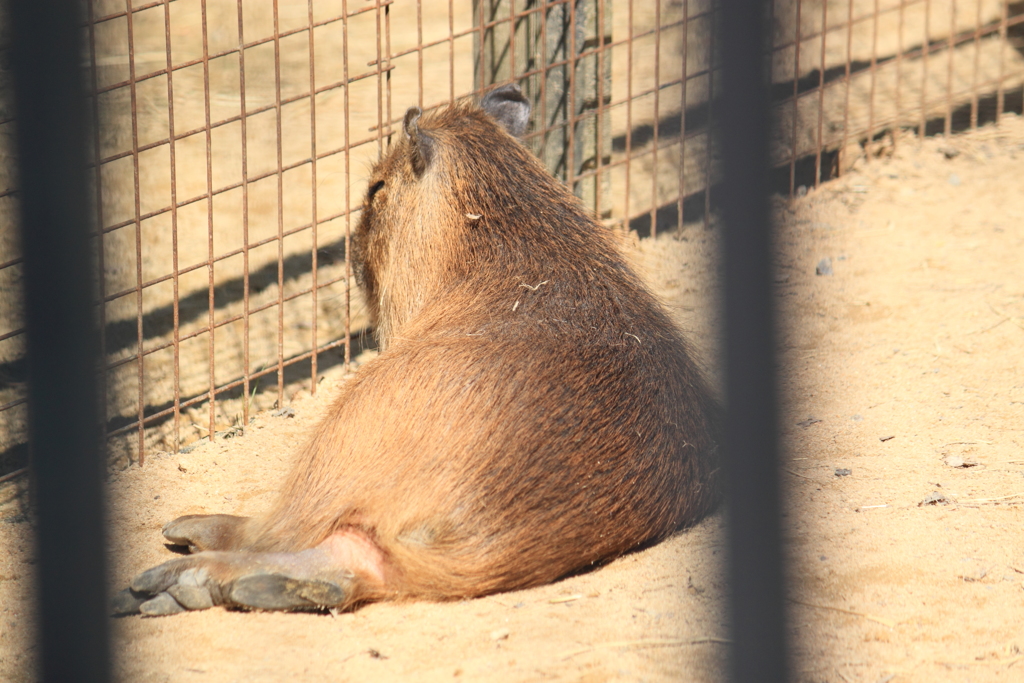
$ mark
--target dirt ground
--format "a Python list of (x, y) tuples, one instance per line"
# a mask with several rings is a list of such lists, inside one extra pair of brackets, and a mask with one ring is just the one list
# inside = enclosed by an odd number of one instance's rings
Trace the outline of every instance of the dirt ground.
[[(794, 680), (811, 682), (954, 681), (1024, 681), (1024, 368), (1024, 200), (1020, 170), (1024, 157), (1024, 121), (1010, 115), (1001, 126), (945, 139), (897, 138), (879, 159), (858, 162), (852, 172), (793, 201), (777, 199), (777, 270), (785, 463)], [(463, 602), (371, 605), (350, 614), (260, 614), (213, 610), (164, 618), (124, 618), (111, 621), (118, 674), (124, 681), (433, 680), (515, 681), (722, 680), (726, 660), (725, 584), (722, 573), (724, 517), (720, 512), (667, 542), (547, 587)], [(316, 398), (300, 392), (289, 404), (295, 416), (260, 413), (246, 435), (205, 444), (185, 454), (154, 454), (142, 470), (133, 467), (110, 474), (112, 588), (120, 588), (138, 571), (171, 557), (160, 542), (159, 526), (176, 515), (207, 512), (256, 513), (266, 507), (298, 441), (310, 430), (345, 376), (335, 367), (323, 380)], [(636, 261), (692, 338), (706, 362), (714, 368), (715, 230), (688, 225), (679, 233), (629, 242)], [(33, 679), (30, 604), (32, 556), (22, 480), (0, 488), (0, 680)]]

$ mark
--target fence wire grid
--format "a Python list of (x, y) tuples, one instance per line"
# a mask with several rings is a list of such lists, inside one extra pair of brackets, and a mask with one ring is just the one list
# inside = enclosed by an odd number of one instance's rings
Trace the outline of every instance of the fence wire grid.
[[(350, 362), (371, 345), (366, 310), (347, 257), (353, 221), (358, 219), (367, 169), (387, 147), (407, 106), (433, 108), (516, 81), (535, 105), (526, 144), (607, 224), (649, 237), (694, 225), (712, 228), (720, 166), (714, 135), (720, 68), (713, 36), (720, 9), (712, 0), (310, 0), (301, 3), (282, 0), (89, 0), (82, 5), (88, 108), (93, 119), (90, 167), (95, 253), (101, 278), (97, 297), (106, 373), (106, 428), (113, 457), (142, 464), (148, 451), (177, 451), (200, 439), (242, 431), (255, 411), (281, 405), (299, 387), (313, 392), (326, 369)], [(1024, 3), (995, 0), (776, 0), (766, 3), (772, 29), (764, 44), (770, 56), (772, 189), (798, 195), (903, 139), (901, 132), (944, 136), (1024, 112)], [(21, 252), (17, 242), (18, 190), (12, 160), (14, 120), (6, 65), (10, 39), (0, 21), (0, 321), (0, 482), (20, 475), (27, 459), (25, 338), (21, 302)]]

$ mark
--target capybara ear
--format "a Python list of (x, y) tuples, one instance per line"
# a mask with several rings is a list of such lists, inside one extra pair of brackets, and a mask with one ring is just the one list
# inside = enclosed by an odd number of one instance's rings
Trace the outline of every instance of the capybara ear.
[(510, 84), (496, 89), (487, 94), (479, 105), (506, 129), (511, 134), (520, 139), (526, 131), (529, 121), (531, 109), (530, 101), (523, 95), (518, 85)]
[(434, 139), (418, 126), (418, 121), (423, 111), (418, 107), (411, 107), (405, 114), (403, 122), (403, 129), (407, 139), (411, 140), (412, 146), (411, 160), (414, 172), (418, 175), (422, 175), (430, 164), (433, 156)]

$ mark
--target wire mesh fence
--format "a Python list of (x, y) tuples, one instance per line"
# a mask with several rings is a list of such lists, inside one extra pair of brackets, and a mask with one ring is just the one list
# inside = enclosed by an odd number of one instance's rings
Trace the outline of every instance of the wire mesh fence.
[[(513, 80), (521, 84), (536, 112), (525, 140), (605, 223), (646, 237), (681, 231), (689, 224), (712, 228), (720, 166), (714, 134), (720, 75), (713, 35), (720, 9), (711, 0), (446, 0), (345, 0), (294, 2), (279, 0), (88, 0), (83, 31), (92, 129), (90, 170), (94, 251), (102, 277), (98, 299), (105, 362), (107, 430), (113, 456), (142, 464), (148, 451), (185, 449), (197, 439), (244, 430), (253, 412), (281, 404), (298, 387), (314, 391), (324, 371), (351, 362), (370, 344), (367, 313), (346, 257), (353, 221), (357, 221), (368, 168), (388, 145), (407, 106), (436, 107)], [(1024, 3), (995, 0), (776, 0), (770, 4), (771, 138), (772, 187), (782, 194), (798, 194), (915, 135), (951, 134), (1024, 111)], [(11, 162), (14, 121), (4, 63), (10, 37), (0, 28), (0, 363), (0, 478), (16, 476), (27, 461), (24, 324), (20, 307), (21, 253), (16, 240), (18, 189)]]

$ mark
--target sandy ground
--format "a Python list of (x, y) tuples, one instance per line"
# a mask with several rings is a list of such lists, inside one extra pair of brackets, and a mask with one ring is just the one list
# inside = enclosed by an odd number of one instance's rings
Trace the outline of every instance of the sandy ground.
[[(797, 682), (1011, 681), (1024, 679), (1024, 508), (1024, 275), (1024, 200), (1019, 173), (1024, 156), (1024, 121), (1009, 116), (1000, 130), (989, 128), (948, 139), (899, 139), (891, 156), (858, 163), (853, 172), (793, 201), (778, 199), (777, 294), (784, 325), (780, 334), (783, 438), (792, 607), (789, 627)], [(427, 680), (532, 681), (721, 680), (726, 659), (722, 557), (724, 521), (721, 513), (657, 546), (619, 559), (606, 567), (538, 589), (449, 604), (377, 604), (346, 615), (254, 614), (217, 609), (165, 618), (111, 620), (121, 681)], [(110, 474), (112, 587), (122, 587), (134, 573), (170, 557), (160, 542), (159, 526), (179, 514), (212, 512), (255, 513), (266, 507), (289, 461), (294, 443), (313, 426), (344, 376), (338, 367), (322, 380), (318, 394), (292, 396), (293, 418), (261, 412), (245, 436), (218, 440), (184, 454), (153, 454), (144, 469), (132, 468)], [(631, 243), (635, 259), (709, 362), (714, 361), (714, 231), (691, 225), (679, 233)], [(0, 680), (32, 680), (30, 594), (33, 565), (22, 481), (0, 485), (0, 489)], [(815, 274), (826, 258), (832, 274)]]

